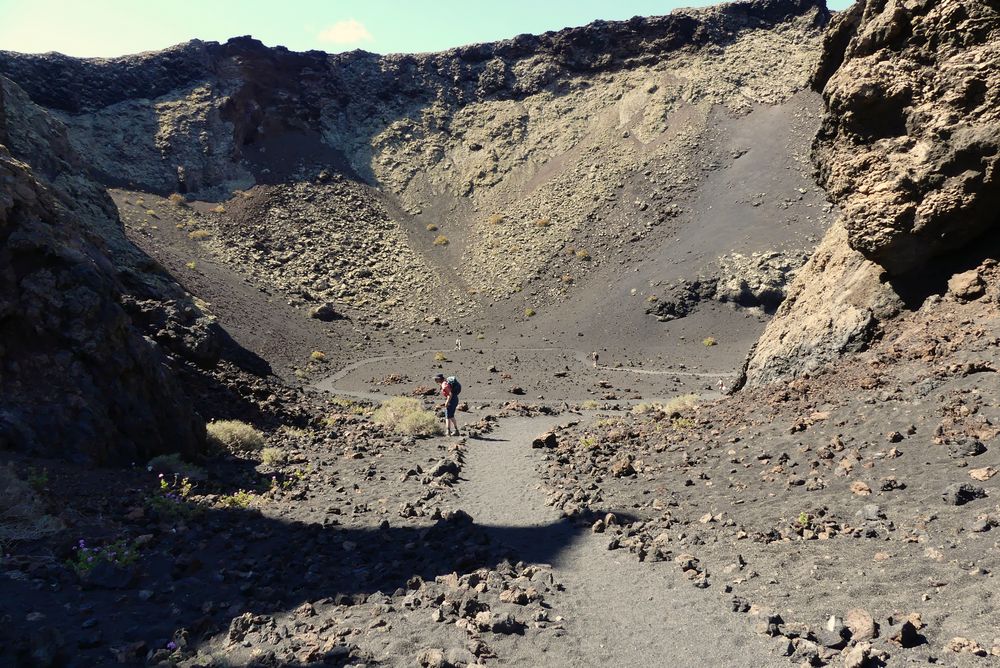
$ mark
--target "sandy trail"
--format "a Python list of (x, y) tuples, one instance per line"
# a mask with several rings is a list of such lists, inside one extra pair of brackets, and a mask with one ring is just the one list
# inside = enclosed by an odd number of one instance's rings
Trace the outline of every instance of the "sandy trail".
[(778, 661), (763, 640), (750, 633), (749, 626), (729, 613), (716, 593), (698, 590), (682, 579), (669, 563), (643, 564), (627, 553), (606, 550), (607, 541), (561, 519), (558, 512), (546, 504), (537, 468), (543, 454), (529, 446), (532, 438), (566, 418), (520, 418), (503, 421), (488, 441), (471, 440), (460, 489), (460, 504), (478, 524), (486, 526), (527, 562), (550, 561), (555, 579), (566, 587), (554, 602), (552, 614), (565, 616), (565, 635), (555, 630), (534, 640), (523, 638), (500, 641), (505, 664), (524, 666), (669, 666), (673, 668), (713, 666), (772, 666)]

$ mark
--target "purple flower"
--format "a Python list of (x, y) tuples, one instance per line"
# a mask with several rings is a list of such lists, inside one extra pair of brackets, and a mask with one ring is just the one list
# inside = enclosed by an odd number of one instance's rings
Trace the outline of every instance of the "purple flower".
[(166, 648), (171, 651), (175, 650), (177, 649), (177, 645), (175, 642), (171, 641), (167, 643)]
[(82, 538), (80, 541), (79, 539), (78, 546), (80, 548), (85, 548), (85, 542)]

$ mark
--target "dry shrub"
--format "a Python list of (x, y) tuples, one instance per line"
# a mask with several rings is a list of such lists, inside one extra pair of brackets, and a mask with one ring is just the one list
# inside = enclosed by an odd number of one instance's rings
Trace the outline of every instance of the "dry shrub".
[(529, 307), (524, 309), (524, 315), (527, 317), (533, 317), (536, 313), (536, 311), (532, 308)]
[(185, 197), (179, 193), (172, 193), (168, 198), (170, 203), (176, 206), (186, 206), (187, 204)]
[(703, 339), (702, 344), (706, 347), (711, 347), (717, 345), (717, 340), (713, 337), (710, 336)]
[(0, 466), (0, 541), (35, 540), (44, 536), (61, 531), (64, 527), (60, 520), (45, 513), (44, 507), (38, 496), (28, 483), (19, 479), (10, 466)]
[(372, 418), (375, 423), (386, 427), (398, 433), (420, 437), (440, 434), (442, 430), (440, 424), (432, 412), (424, 410), (422, 402), (414, 398), (406, 397), (394, 397), (385, 401), (374, 413)]
[(433, 413), (425, 410), (422, 410), (406, 415), (400, 423), (398, 429), (402, 433), (416, 437), (432, 437), (441, 433), (441, 424)]
[(487, 222), (491, 225), (498, 225), (504, 222), (504, 216), (500, 214), (493, 214), (488, 218)]
[(551, 219), (548, 217), (541, 217), (537, 219), (534, 223), (536, 227), (540, 227), (542, 228), (547, 227), (551, 225)]
[(266, 447), (261, 452), (261, 460), (264, 465), (274, 468), (278, 467), (286, 463), (288, 458), (287, 453), (282, 449), (275, 447)]
[(211, 233), (207, 230), (195, 230), (188, 233), (188, 238), (192, 240), (204, 240), (211, 237)]
[(220, 420), (207, 424), (207, 430), (209, 442), (234, 454), (254, 452), (261, 450), (266, 445), (263, 433), (247, 423), (237, 420)]
[(699, 394), (685, 394), (672, 398), (660, 407), (661, 411), (668, 414), (673, 414), (694, 408), (700, 400)]
[(431, 232), (436, 231), (439, 229), (437, 225), (433, 223), (430, 223), (426, 225), (426, 230)]
[(577, 250), (575, 254), (577, 258), (584, 261), (588, 261), (591, 257), (590, 253), (587, 250), (581, 249)]
[(448, 238), (443, 235), (438, 235), (433, 242), (434, 245), (439, 246), (445, 246), (449, 244)]

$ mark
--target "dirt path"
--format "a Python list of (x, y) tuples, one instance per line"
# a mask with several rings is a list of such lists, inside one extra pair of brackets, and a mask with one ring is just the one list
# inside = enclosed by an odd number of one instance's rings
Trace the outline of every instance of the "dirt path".
[[(565, 616), (565, 636), (556, 630), (530, 642), (523, 638), (512, 640), (499, 653), (508, 665), (561, 667), (602, 666), (669, 666), (673, 668), (713, 666), (771, 666), (778, 661), (767, 645), (726, 610), (718, 595), (696, 589), (679, 577), (670, 563), (642, 564), (629, 555), (607, 550), (605, 541), (561, 519), (558, 512), (546, 504), (537, 469), (542, 454), (530, 448), (531, 438), (562, 420), (558, 418), (534, 419), (521, 418), (504, 421), (488, 441), (471, 440), (460, 489), (460, 504), (478, 524), (487, 526), (525, 561), (551, 560), (556, 580), (566, 586), (555, 602), (553, 614)], [(549, 527), (543, 540), (538, 540), (538, 527)]]
[[(335, 384), (357, 369), (373, 363), (412, 359), (427, 355), (432, 355), (440, 351), (440, 348), (416, 350), (402, 354), (375, 356), (361, 359), (349, 364), (315, 384), (316, 389), (344, 393), (335, 388)], [(597, 370), (617, 371), (641, 374), (709, 378), (725, 378), (734, 376), (734, 372), (707, 372), (664, 370), (655, 370), (626, 367), (598, 365)], [(549, 348), (496, 348), (482, 349), (490, 352), (519, 353), (546, 352), (572, 352), (575, 360), (586, 367), (592, 364), (587, 353), (575, 349), (551, 347)], [(467, 352), (480, 350), (476, 348), (466, 348)]]

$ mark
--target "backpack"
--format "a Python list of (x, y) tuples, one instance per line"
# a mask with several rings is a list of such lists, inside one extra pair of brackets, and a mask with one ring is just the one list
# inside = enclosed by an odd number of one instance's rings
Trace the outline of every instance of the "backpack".
[(451, 376), (446, 378), (446, 381), (450, 387), (454, 396), (457, 398), (461, 391), (462, 387), (456, 376)]

